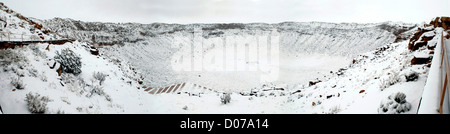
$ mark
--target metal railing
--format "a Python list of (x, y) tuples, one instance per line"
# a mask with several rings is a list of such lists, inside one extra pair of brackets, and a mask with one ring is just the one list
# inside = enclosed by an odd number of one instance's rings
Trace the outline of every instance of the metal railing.
[[(450, 68), (446, 46), (444, 42), (443, 32), (442, 31), (441, 38), (441, 56), (442, 54), (440, 65), (440, 80), (439, 78), (440, 84), (440, 92), (439, 97), (440, 95), (439, 108), (439, 113), (442, 114), (443, 112), (443, 106), (445, 98), (446, 98), (450, 97), (446, 94), (448, 85), (449, 84), (450, 72)], [(445, 74), (445, 78), (443, 82), (443, 73)], [(445, 67), (444, 69), (443, 64), (445, 62)]]
[(44, 40), (37, 35), (32, 35), (16, 34), (8, 32), (0, 32), (0, 41), (40, 41)]

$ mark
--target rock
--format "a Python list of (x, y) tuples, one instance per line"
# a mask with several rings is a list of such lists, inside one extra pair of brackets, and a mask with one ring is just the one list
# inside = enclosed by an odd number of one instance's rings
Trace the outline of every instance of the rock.
[(360, 90), (359, 94), (360, 93), (364, 93), (366, 91), (364, 90)]
[(429, 31), (431, 32), (424, 33), (424, 35), (422, 37), (421, 41), (425, 41), (426, 42), (434, 38), (435, 34), (433, 31)]
[(315, 106), (317, 104), (314, 102), (312, 102), (312, 106)]
[(413, 51), (420, 49), (419, 48), (424, 46), (428, 44), (427, 43), (426, 41), (419, 41), (415, 42), (411, 49)]
[[(432, 44), (431, 45), (429, 44), (427, 45), (427, 49), (432, 50), (434, 50), (437, 44), (436, 43)], [(431, 54), (431, 53), (430, 52), (430, 54)]]

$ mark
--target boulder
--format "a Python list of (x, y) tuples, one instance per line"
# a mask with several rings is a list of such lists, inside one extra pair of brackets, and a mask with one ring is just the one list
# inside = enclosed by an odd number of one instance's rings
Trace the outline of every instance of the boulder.
[[(412, 51), (418, 50), (416, 49), (418, 48), (420, 48), (416, 46), (416, 41), (420, 41), (419, 40), (422, 36), (424, 33), (434, 30), (434, 28), (430, 27), (426, 27), (424, 28), (418, 28), (418, 32), (416, 32), (410, 40), (408, 45), (408, 49)], [(426, 40), (422, 38), (422, 42), (425, 42), (429, 40), (424, 41)], [(429, 37), (433, 34), (429, 34), (429, 35), (426, 36)], [(420, 43), (419, 45), (421, 45)]]
[(430, 57), (423, 58), (425, 57), (415, 57), (415, 55), (411, 61), (411, 65), (417, 65), (429, 63), (430, 63), (432, 59), (431, 55)]
[(419, 48), (427, 45), (428, 43), (425, 41), (418, 41), (416, 42), (415, 42), (412, 48), (412, 51), (418, 50)]
[(90, 49), (90, 53), (93, 55), (99, 55), (99, 51), (96, 49)]

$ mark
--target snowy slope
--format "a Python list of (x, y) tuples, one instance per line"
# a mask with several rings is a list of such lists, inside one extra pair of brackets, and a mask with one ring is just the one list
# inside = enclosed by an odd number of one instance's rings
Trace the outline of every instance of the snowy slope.
[[(340, 24), (319, 22), (287, 22), (275, 24), (256, 23), (246, 24), (235, 23), (227, 24), (186, 24), (188, 25), (158, 23), (148, 24), (124, 23), (126, 24), (91, 22), (85, 22), (69, 19), (56, 18), (51, 20), (43, 20), (44, 26), (48, 26), (59, 34), (72, 37), (82, 41), (101, 45), (122, 44), (120, 45), (106, 46), (102, 48), (108, 56), (127, 61), (141, 74), (145, 85), (152, 87), (163, 87), (183, 82), (196, 83), (220, 90), (235, 90), (239, 91), (256, 87), (263, 84), (259, 80), (260, 73), (249, 73), (244, 75), (238, 74), (207, 72), (176, 72), (171, 69), (173, 65), (169, 62), (180, 49), (173, 47), (174, 42), (181, 40), (185, 43), (189, 43), (199, 38), (201, 40), (218, 39), (222, 42), (213, 41), (214, 44), (220, 44), (231, 37), (241, 37), (232, 40), (238, 42), (247, 42), (243, 39), (258, 38), (262, 36), (272, 36), (273, 31), (279, 32), (280, 40), (280, 61), (281, 65), (279, 81), (274, 81), (279, 84), (293, 84), (298, 83), (307, 84), (309, 80), (319, 77), (331, 71), (336, 71), (341, 67), (351, 62), (352, 58), (360, 53), (372, 50), (382, 45), (406, 38), (400, 34), (415, 27), (413, 24), (397, 23), (392, 22), (365, 24), (347, 23)], [(217, 82), (225, 80), (231, 82)], [(213, 46), (207, 49), (215, 49)]]

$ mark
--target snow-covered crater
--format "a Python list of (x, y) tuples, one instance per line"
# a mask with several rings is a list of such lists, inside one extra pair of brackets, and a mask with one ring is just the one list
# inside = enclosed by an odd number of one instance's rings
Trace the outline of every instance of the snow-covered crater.
[[(71, 37), (94, 44), (107, 45), (100, 49), (107, 55), (128, 63), (135, 67), (137, 72), (141, 74), (145, 85), (152, 87), (164, 87), (185, 82), (194, 83), (220, 91), (243, 91), (269, 83), (279, 85), (288, 85), (301, 84), (305, 85), (311, 80), (322, 77), (351, 63), (351, 59), (358, 54), (370, 51), (380, 46), (395, 41), (398, 37), (399, 31), (406, 31), (412, 29), (415, 25), (391, 22), (366, 24), (344, 23), (339, 24), (316, 22), (289, 22), (274, 24), (255, 23), (247, 24), (236, 23), (228, 24), (189, 24), (185, 25), (160, 23), (146, 24), (126, 23), (126, 24), (87, 22), (56, 18), (56, 19), (41, 21), (47, 26), (61, 35)], [(216, 67), (212, 72), (211, 67)], [(180, 68), (176, 66), (184, 66)]]

